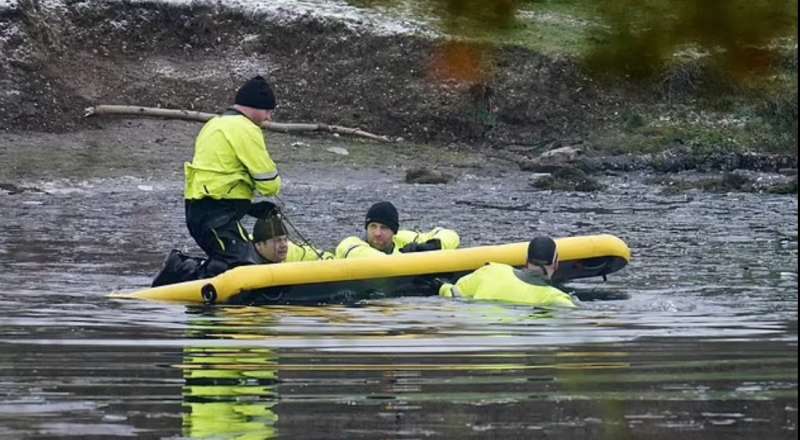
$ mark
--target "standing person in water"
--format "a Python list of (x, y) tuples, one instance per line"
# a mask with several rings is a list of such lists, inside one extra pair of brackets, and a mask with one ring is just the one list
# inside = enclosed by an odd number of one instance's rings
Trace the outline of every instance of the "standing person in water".
[(250, 263), (252, 243), (240, 220), (249, 213), (259, 218), (273, 206), (270, 202), (251, 203), (256, 195), (267, 197), (278, 195), (281, 187), (281, 180), (276, 167), (267, 150), (262, 125), (265, 121), (271, 121), (277, 103), (271, 85), (261, 76), (256, 76), (243, 84), (236, 93), (234, 104), (221, 115), (210, 119), (200, 131), (196, 139), (193, 160), (185, 164), (185, 213), (188, 230), (199, 246), (208, 255), (208, 261), (200, 270), (198, 278), (212, 277), (233, 267)]
[(365, 232), (365, 237), (351, 236), (340, 242), (335, 251), (336, 258), (353, 258), (445, 249), (456, 249), (460, 243), (460, 238), (455, 231), (442, 228), (436, 228), (426, 233), (399, 229), (399, 217), (398, 212), (394, 205), (387, 201), (376, 203), (370, 207), (366, 215), (364, 224)]
[(550, 285), (549, 282), (558, 268), (558, 258), (557, 245), (551, 237), (539, 236), (529, 242), (527, 250), (527, 263), (525, 269), (517, 269), (506, 264), (490, 263), (461, 278), (454, 284), (444, 283), (439, 289), (439, 295), (444, 297), (477, 300), (497, 301), (541, 307), (576, 307), (570, 295)]

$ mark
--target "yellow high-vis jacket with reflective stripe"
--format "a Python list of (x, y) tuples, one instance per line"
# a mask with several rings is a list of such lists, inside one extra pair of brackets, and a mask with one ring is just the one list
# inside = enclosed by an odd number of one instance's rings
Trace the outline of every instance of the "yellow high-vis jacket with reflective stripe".
[[(440, 239), (442, 249), (456, 249), (460, 244), (460, 237), (455, 231), (443, 228), (436, 228), (432, 230), (424, 233), (407, 230), (400, 230), (394, 235), (393, 240), (394, 245), (391, 255), (399, 254), (401, 248), (410, 243), (417, 243), (421, 244), (433, 239)], [(337, 259), (367, 257), (387, 254), (379, 250), (372, 248), (364, 239), (354, 236), (350, 236), (341, 241), (335, 250), (335, 255)]]
[(455, 285), (447, 283), (441, 286), (439, 290), (439, 295), (445, 297), (460, 297), (476, 300), (498, 301), (517, 304), (531, 305), (537, 307), (575, 307), (572, 297), (568, 294), (539, 280), (534, 284), (526, 282), (519, 278), (512, 266), (496, 263), (490, 263), (458, 279)]
[(262, 129), (245, 116), (240, 114), (226, 114), (212, 118), (206, 123), (196, 138), (193, 161), (184, 164), (185, 178), (185, 198), (191, 200), (206, 198), (218, 199), (241, 199), (252, 200), (256, 193), (265, 196), (274, 196), (280, 192), (281, 180), (275, 165), (267, 151)]

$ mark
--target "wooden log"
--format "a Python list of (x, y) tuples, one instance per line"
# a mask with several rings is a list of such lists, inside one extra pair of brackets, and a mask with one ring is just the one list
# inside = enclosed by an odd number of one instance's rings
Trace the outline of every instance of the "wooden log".
[[(125, 105), (99, 105), (85, 108), (84, 118), (96, 115), (114, 115), (145, 116), (206, 122), (217, 114), (202, 112), (180, 109), (170, 109)], [(359, 129), (318, 123), (280, 123), (269, 121), (264, 121), (261, 126), (266, 130), (287, 133), (310, 132), (328, 132), (355, 136), (388, 143), (394, 142), (388, 137), (374, 134)]]

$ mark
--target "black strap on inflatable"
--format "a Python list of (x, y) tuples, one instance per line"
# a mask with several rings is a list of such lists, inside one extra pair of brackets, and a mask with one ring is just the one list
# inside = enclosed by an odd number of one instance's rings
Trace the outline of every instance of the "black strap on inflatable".
[(202, 286), (201, 291), (201, 295), (203, 300), (205, 304), (214, 304), (217, 299), (217, 292), (213, 285), (209, 283)]

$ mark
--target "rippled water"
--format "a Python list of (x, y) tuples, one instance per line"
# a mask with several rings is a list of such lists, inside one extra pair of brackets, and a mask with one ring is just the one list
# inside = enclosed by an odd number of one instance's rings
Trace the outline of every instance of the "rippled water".
[[(352, 306), (209, 308), (107, 299), (109, 291), (147, 286), (170, 246), (193, 247), (183, 224), (181, 182), (136, 178), (52, 183), (45, 193), (0, 194), (0, 281), (6, 290), (0, 301), (0, 438), (312, 438), (759, 438), (796, 438), (797, 419), (797, 198), (792, 196), (693, 193), (665, 196), (638, 176), (609, 177), (609, 191), (594, 195), (533, 191), (524, 174), (484, 175), (476, 168), (446, 187), (403, 185), (402, 170), (308, 170), (286, 167), (284, 200), (292, 221), (318, 245), (330, 248), (339, 238), (359, 231), (364, 209), (379, 198), (396, 201), (404, 227), (448, 226), (460, 230), (464, 246), (526, 240), (538, 231), (559, 236), (611, 233), (625, 240), (633, 250), (633, 263), (607, 280), (584, 280), (568, 285), (586, 299), (578, 310), (546, 312), (524, 307), (413, 297), (369, 302)], [(525, 207), (521, 210), (476, 208), (474, 204)]]

